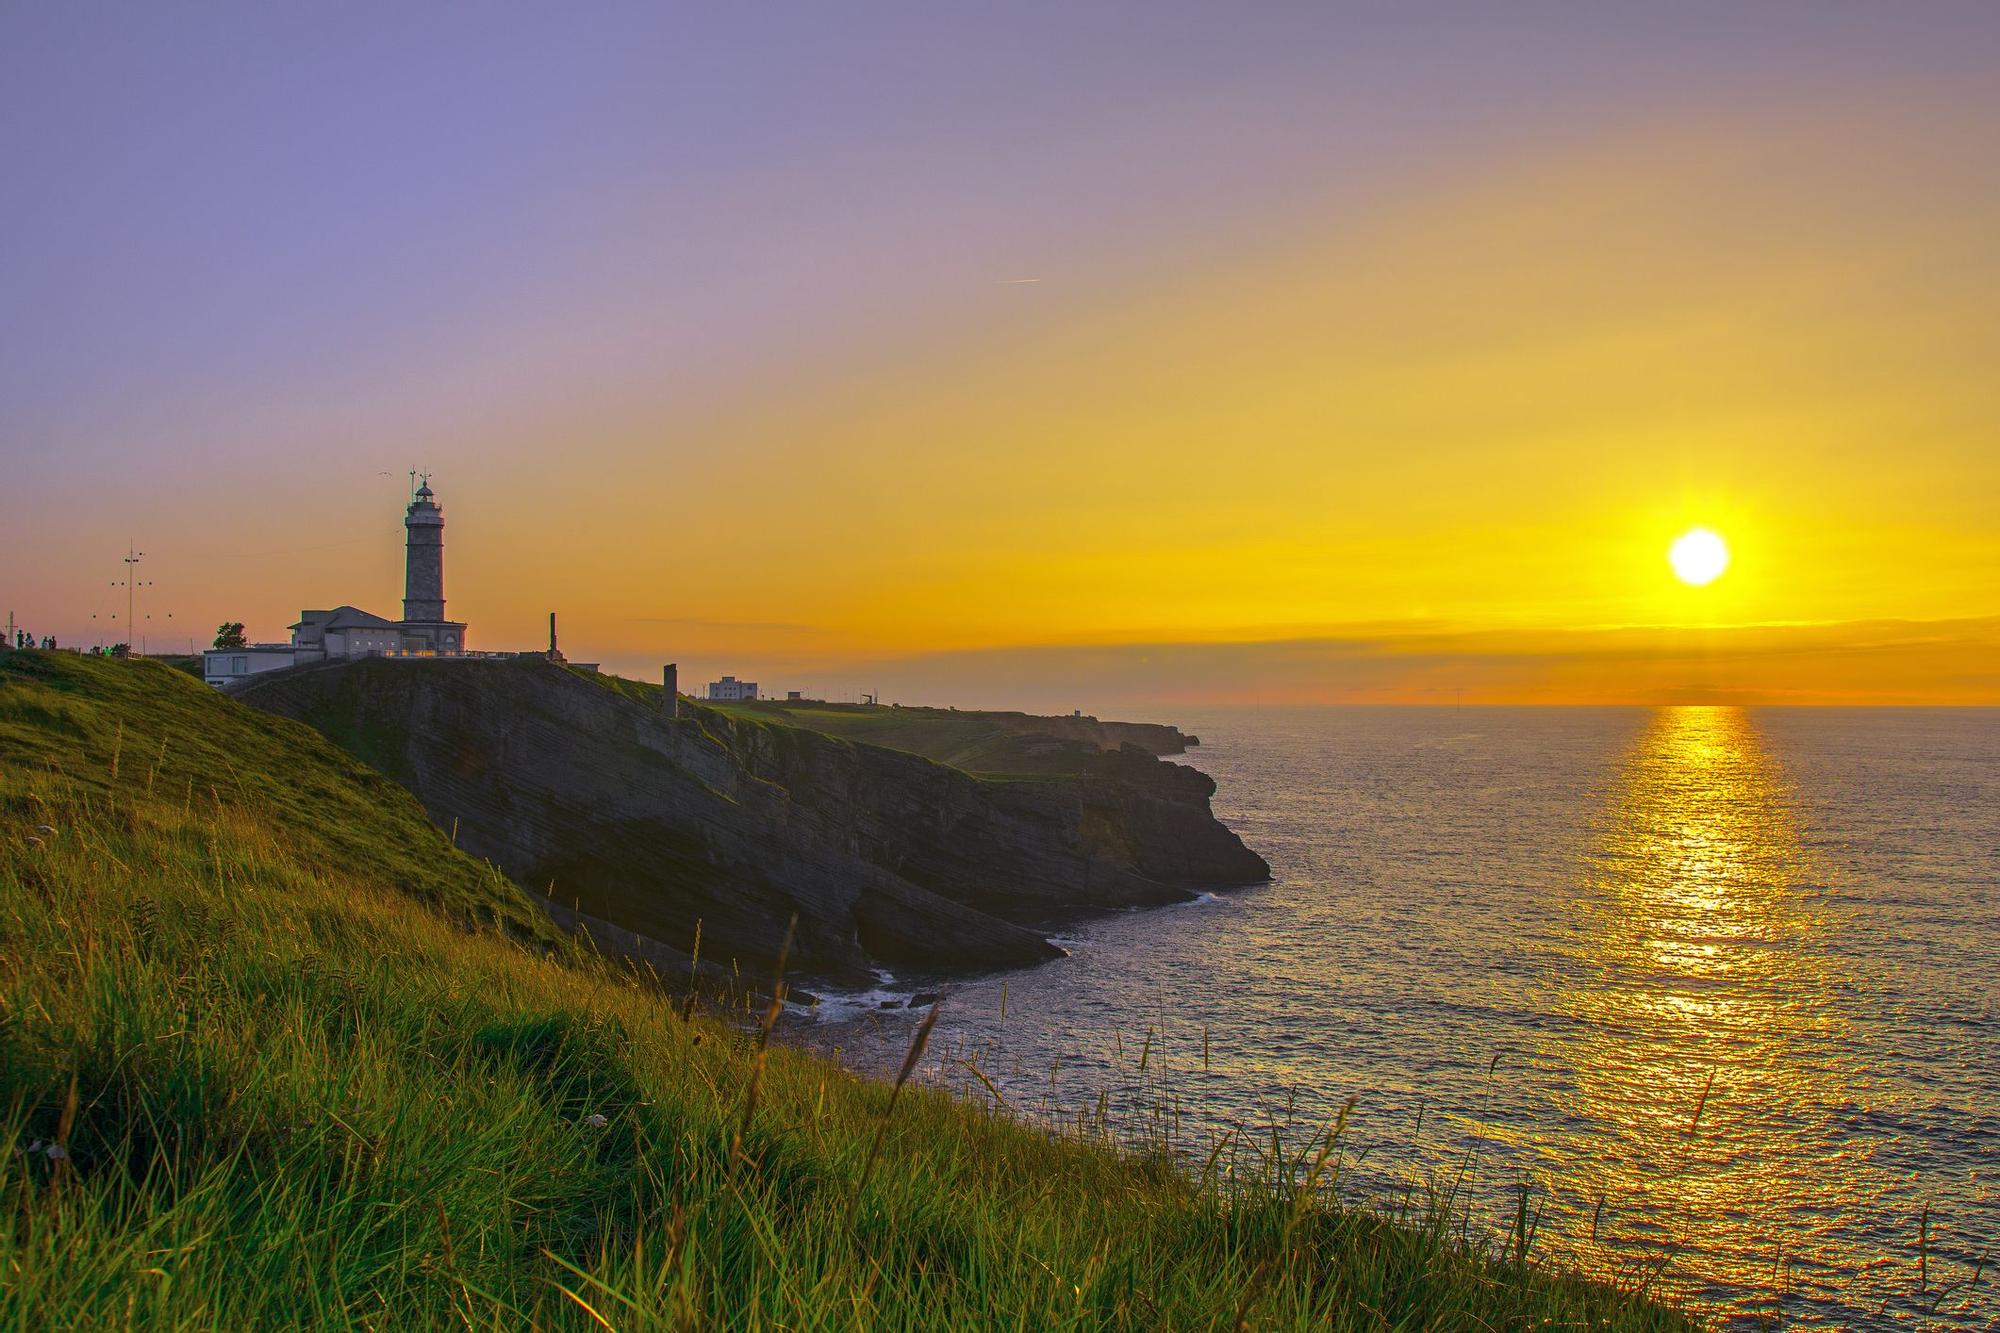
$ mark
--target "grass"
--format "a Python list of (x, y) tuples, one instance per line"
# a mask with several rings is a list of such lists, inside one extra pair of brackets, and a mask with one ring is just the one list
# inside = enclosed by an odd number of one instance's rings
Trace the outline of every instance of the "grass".
[(371, 879), (462, 917), (551, 942), (562, 937), (516, 885), (489, 867), (457, 854), (409, 791), (357, 760), (306, 726), (237, 705), (175, 668), (153, 660), (97, 658), (62, 652), (0, 652), (0, 752), (6, 759), (0, 818), (24, 818), (31, 775), (62, 782), (79, 795), (136, 794), (149, 809), (178, 805), (185, 814), (252, 802), (301, 863), (366, 871)]
[(1020, 1123), (929, 1086), (872, 1083), (739, 1024), (685, 1013), (672, 995), (521, 922), (503, 884), (424, 823), (413, 802), (306, 731), (241, 707), (162, 667), (20, 652), (0, 662), (0, 1324), (12, 1329), (491, 1328), (498, 1329), (1683, 1328), (1684, 1318), (1615, 1285), (1587, 1281), (1540, 1260), (1527, 1243), (1480, 1245), (1435, 1207), (1391, 1217), (1334, 1204), (1338, 1129), (1289, 1150), (1234, 1144), (1197, 1173), (1152, 1154)]
[(1009, 732), (1005, 722), (988, 715), (913, 708), (903, 709), (767, 704), (735, 705), (713, 705), (733, 714), (757, 716), (869, 744), (915, 753), (938, 762), (952, 763), (973, 754)]
[(738, 721), (767, 727), (809, 730), (851, 742), (914, 754), (986, 779), (1025, 780), (1083, 772), (1099, 752), (1096, 745), (1080, 740), (1056, 741), (1032, 727), (1039, 720), (1018, 714), (967, 712), (922, 708), (881, 708), (846, 705), (812, 705), (762, 701), (747, 703), (704, 703), (700, 706)]
[[(998, 715), (923, 709), (891, 709), (856, 706), (782, 704), (770, 701), (724, 702), (682, 699), (680, 714), (719, 739), (729, 726), (760, 729), (778, 743), (803, 731), (849, 742), (911, 753), (985, 777), (1002, 776), (979, 762), (988, 750), (1015, 738)], [(659, 708), (664, 686), (605, 673), (571, 670), (581, 678), (652, 710)]]
[[(723, 702), (682, 699), (681, 714), (720, 741), (728, 727), (755, 728), (782, 744), (786, 736), (808, 731), (844, 742), (913, 754), (987, 780), (1034, 781), (1086, 772), (1099, 751), (1096, 745), (1080, 740), (1057, 741), (1044, 734), (1043, 722), (1061, 726), (1066, 719), (1043, 719), (1017, 713), (774, 701)], [(609, 674), (571, 670), (584, 679), (650, 709), (658, 709), (664, 686)]]

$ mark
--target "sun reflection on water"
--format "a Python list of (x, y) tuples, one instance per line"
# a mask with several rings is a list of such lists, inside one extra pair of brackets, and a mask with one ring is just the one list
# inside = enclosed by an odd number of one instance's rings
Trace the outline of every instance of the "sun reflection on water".
[[(1039, 968), (953, 983), (930, 1049), (976, 1060), (1016, 1108), (1052, 1121), (1157, 1135), (1163, 1104), (1192, 1171), (1224, 1137), (1323, 1130), (1353, 1098), (1351, 1196), (1389, 1206), (1431, 1188), (1452, 1199), (1476, 1234), (1504, 1237), (1529, 1185), (1537, 1253), (1690, 1297), (1740, 1327), (1931, 1330), (1994, 1326), (1993, 1261), (2000, 1253), (1995, 1009), (2000, 717), (1703, 709), (1625, 710), (1335, 710), (1299, 716), (1256, 710), (1218, 715), (1200, 761), (1219, 781), (1218, 807), (1279, 869), (1271, 885), (1182, 907), (1099, 918), (1075, 926), (1070, 956)], [(903, 1007), (828, 1028), (850, 1060), (893, 1078), (917, 1020)], [(938, 1080), (977, 1099), (987, 1096), (960, 1064), (940, 1057)]]
[(1710, 1294), (1727, 1292), (1740, 1312), (1769, 1305), (1794, 1277), (1832, 1271), (1840, 1260), (1812, 1220), (1849, 1204), (1857, 1185), (1852, 1167), (1825, 1153), (1821, 1125), (1844, 1097), (1843, 1022), (1831, 1000), (1841, 982), (1824, 947), (1814, 876), (1788, 805), (1784, 782), (1748, 714), (1732, 707), (1668, 708), (1656, 714), (1627, 759), (1621, 794), (1598, 840), (1568, 932), (1552, 1012), (1566, 1019), (1544, 1065), (1556, 1075), (1556, 1109), (1583, 1127), (1591, 1160), (1563, 1163), (1572, 1183), (1609, 1202), (1611, 1234), (1623, 1251), (1667, 1254)]

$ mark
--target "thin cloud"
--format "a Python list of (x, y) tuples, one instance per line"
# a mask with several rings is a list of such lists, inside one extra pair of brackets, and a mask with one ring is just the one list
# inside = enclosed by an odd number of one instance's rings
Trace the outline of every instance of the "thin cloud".
[(625, 617), (621, 623), (632, 624), (672, 626), (686, 628), (800, 632), (819, 632), (822, 627), (808, 624), (785, 622), (751, 621), (678, 617)]
[(1485, 703), (2000, 704), (2000, 617), (1925, 622), (1884, 620), (1704, 629), (1394, 631), (1245, 642), (1171, 642), (1016, 647), (880, 660), (821, 675), (881, 685), (891, 698), (1039, 707), (1150, 707), (1237, 703), (1432, 703), (1443, 697)]

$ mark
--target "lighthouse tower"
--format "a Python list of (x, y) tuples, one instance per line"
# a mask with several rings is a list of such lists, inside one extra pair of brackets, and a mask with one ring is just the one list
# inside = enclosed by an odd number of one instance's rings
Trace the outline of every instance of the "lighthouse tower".
[(464, 623), (445, 620), (443, 585), (443, 516), (426, 474), (406, 511), (406, 584), (403, 619), (400, 626), (404, 650), (456, 656), (464, 651)]
[(406, 590), (404, 600), (404, 621), (415, 624), (438, 623), (444, 621), (443, 572), (443, 535), (444, 519), (426, 475), (408, 507), (406, 515)]

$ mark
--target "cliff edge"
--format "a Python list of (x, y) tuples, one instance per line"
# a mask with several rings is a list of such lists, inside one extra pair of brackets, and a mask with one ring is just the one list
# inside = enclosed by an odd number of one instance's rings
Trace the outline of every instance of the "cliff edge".
[(532, 891), (688, 954), (719, 960), (769, 961), (792, 914), (800, 919), (792, 959), (801, 971), (841, 983), (866, 979), (875, 964), (967, 970), (1024, 964), (1056, 955), (1040, 931), (1077, 913), (1181, 901), (1204, 889), (1262, 881), (1269, 867), (1211, 815), (1212, 780), (1134, 747), (1069, 753), (1062, 771), (1007, 778), (980, 776), (907, 753), (683, 702), (683, 717), (668, 719), (657, 705), (658, 690), (545, 662), (366, 659), (262, 675), (236, 692), (245, 703), (305, 723), (412, 790), (438, 825)]

